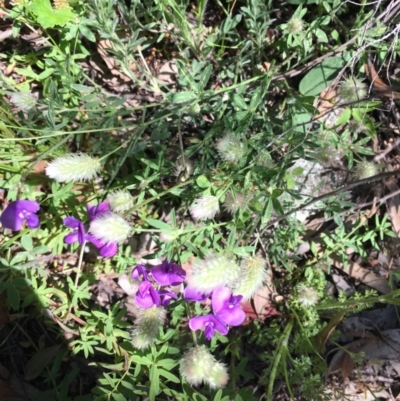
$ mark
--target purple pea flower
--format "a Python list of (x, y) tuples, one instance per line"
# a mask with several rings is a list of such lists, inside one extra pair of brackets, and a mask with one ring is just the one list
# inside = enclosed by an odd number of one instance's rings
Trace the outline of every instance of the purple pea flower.
[(143, 308), (147, 309), (152, 307), (153, 305), (160, 306), (161, 302), (159, 293), (155, 290), (151, 283), (147, 281), (143, 281), (140, 285), (139, 289), (135, 296), (135, 300), (138, 305)]
[(157, 283), (164, 286), (170, 285), (174, 286), (180, 284), (184, 281), (186, 274), (185, 270), (180, 266), (172, 262), (169, 262), (165, 259), (161, 264), (156, 266), (151, 269), (152, 276)]
[[(67, 216), (63, 221), (64, 225), (74, 230), (73, 232), (69, 234), (64, 237), (64, 243), (71, 244), (79, 241), (80, 245), (83, 245), (87, 241), (91, 242), (95, 246), (99, 249), (99, 252), (102, 257), (107, 258), (114, 256), (118, 251), (118, 247), (117, 243), (110, 242), (106, 243), (98, 239), (92, 235), (86, 233), (84, 225), (81, 221), (71, 216)], [(91, 221), (100, 215), (109, 212), (109, 205), (107, 202), (103, 202), (98, 205), (94, 206), (87, 205), (87, 213), (90, 221)]]
[(91, 234), (87, 234), (86, 237), (87, 241), (91, 242), (94, 245), (99, 249), (99, 252), (102, 257), (107, 258), (114, 256), (118, 251), (118, 244), (113, 242), (108, 242), (106, 243), (98, 239)]
[(195, 288), (187, 286), (184, 290), (183, 294), (183, 298), (187, 301), (192, 302), (200, 301), (199, 302), (206, 300), (208, 298), (208, 294), (204, 294), (196, 290)]
[(87, 213), (90, 221), (94, 220), (97, 217), (102, 214), (107, 213), (110, 211), (109, 205), (107, 202), (103, 202), (99, 204), (94, 206), (87, 205)]
[(149, 279), (148, 273), (145, 266), (144, 265), (138, 264), (133, 269), (131, 274), (133, 279), (135, 280), (142, 276), (144, 280), (148, 281)]
[(176, 294), (173, 292), (165, 290), (159, 290), (159, 294), (161, 298), (161, 305), (165, 307), (169, 305), (172, 300), (172, 299), (176, 299), (178, 298)]
[(226, 324), (232, 326), (237, 326), (241, 325), (244, 321), (246, 317), (245, 313), (239, 306), (244, 296), (234, 296), (229, 288), (225, 287), (219, 287), (213, 291), (211, 300), (213, 311), (218, 318), (222, 320)]
[(64, 242), (67, 244), (72, 244), (78, 241), (79, 241), (80, 245), (84, 245), (84, 244), (86, 240), (86, 234), (84, 224), (79, 220), (74, 217), (68, 216), (70, 217), (66, 217), (63, 221), (64, 225), (74, 230), (73, 232), (69, 234), (64, 237)]
[(211, 340), (211, 338), (215, 336), (215, 331), (217, 331), (223, 335), (226, 335), (228, 332), (228, 328), (216, 315), (211, 314), (204, 316), (200, 316), (194, 317), (189, 320), (189, 325), (190, 329), (194, 331), (205, 328), (205, 336), (207, 340)]
[(35, 213), (39, 211), (40, 207), (38, 203), (34, 201), (26, 200), (11, 201), (2, 213), (0, 217), (0, 221), (3, 227), (10, 229), (14, 231), (18, 231), (22, 228), (24, 221), (26, 221), (30, 229), (38, 228), (40, 224), (38, 216)]

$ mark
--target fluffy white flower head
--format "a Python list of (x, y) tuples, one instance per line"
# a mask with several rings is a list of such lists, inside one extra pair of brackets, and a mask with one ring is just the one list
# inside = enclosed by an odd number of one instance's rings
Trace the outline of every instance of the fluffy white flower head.
[(366, 98), (368, 94), (368, 88), (366, 84), (362, 79), (354, 77), (355, 76), (351, 76), (343, 80), (338, 89), (338, 94), (344, 101), (349, 102), (355, 102), (362, 99)]
[(19, 92), (13, 93), (10, 97), (10, 102), (23, 111), (26, 112), (32, 109), (36, 104), (36, 100), (33, 95), (29, 92), (25, 92)]
[(128, 191), (120, 190), (113, 192), (108, 196), (107, 201), (109, 202), (111, 210), (117, 213), (121, 213), (127, 211), (133, 207), (134, 205), (134, 199)]
[(245, 151), (243, 144), (239, 140), (235, 135), (231, 134), (227, 134), (217, 141), (216, 147), (219, 154), (222, 160), (232, 164), (236, 164), (243, 158)]
[(380, 169), (379, 165), (373, 162), (366, 161), (362, 161), (357, 164), (355, 171), (357, 178), (361, 179), (365, 179), (373, 176), (379, 174)]
[(194, 220), (199, 220), (210, 219), (214, 217), (219, 211), (219, 202), (217, 197), (210, 195), (203, 195), (203, 196), (195, 200), (194, 204), (190, 207), (190, 211), (192, 216)]
[(239, 192), (234, 193), (231, 191), (226, 194), (224, 203), (224, 207), (229, 213), (233, 214), (238, 210), (242, 211), (247, 208), (248, 201), (248, 197), (245, 195)]
[(304, 28), (304, 21), (300, 18), (296, 17), (292, 17), (288, 22), (287, 25), (287, 29), (288, 33), (294, 35), (298, 34), (302, 32)]
[(92, 157), (86, 154), (81, 153), (79, 154), (69, 154), (55, 159), (46, 166), (46, 175), (60, 183), (65, 182), (69, 182), (86, 181), (91, 180), (96, 177), (101, 168), (101, 164), (99, 160)]
[(266, 278), (266, 260), (258, 257), (250, 257), (243, 260), (240, 267), (240, 271), (239, 278), (233, 290), (233, 295), (243, 295), (243, 301), (249, 300), (263, 285), (263, 283)]
[(181, 375), (190, 385), (197, 386), (204, 382), (204, 383), (209, 385), (213, 389), (222, 388), (227, 384), (229, 377), (225, 365), (216, 361), (214, 356), (210, 353), (206, 347), (203, 344), (202, 346), (194, 347), (185, 352), (180, 362), (180, 371)]
[(312, 287), (309, 287), (303, 284), (301, 284), (297, 286), (297, 299), (300, 305), (304, 307), (308, 307), (316, 305), (319, 299), (319, 297), (316, 289)]
[(126, 240), (129, 236), (131, 232), (131, 226), (120, 216), (114, 213), (104, 213), (95, 218), (90, 224), (90, 233), (94, 235), (98, 239), (104, 242), (109, 243), (111, 242), (116, 243), (120, 243)]
[(147, 309), (140, 309), (138, 315), (136, 319), (135, 326), (131, 334), (132, 343), (136, 348), (140, 349), (144, 349), (149, 347), (153, 344), (157, 337), (159, 331), (159, 327), (163, 325), (166, 317), (166, 312), (164, 308), (154, 306)]
[(188, 276), (187, 281), (189, 286), (194, 288), (198, 291), (205, 294), (209, 294), (215, 289), (220, 286), (232, 286), (239, 277), (240, 267), (235, 262), (235, 261), (223, 255), (217, 254), (211, 254), (206, 256), (204, 260), (197, 261), (191, 268), (191, 274)]

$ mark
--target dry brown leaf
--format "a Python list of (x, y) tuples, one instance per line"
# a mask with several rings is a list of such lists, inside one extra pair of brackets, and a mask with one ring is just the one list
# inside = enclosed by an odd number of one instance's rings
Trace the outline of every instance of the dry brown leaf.
[[(400, 239), (400, 195), (395, 195), (387, 200), (387, 206), (389, 215), (393, 228), (393, 230), (397, 235)], [(390, 191), (392, 193), (399, 191), (399, 187), (395, 182), (391, 181), (392, 182), (385, 182), (386, 186)]]
[(394, 329), (392, 330), (387, 330), (376, 334), (363, 332), (358, 334), (365, 336), (363, 338), (346, 345), (335, 354), (330, 363), (328, 374), (340, 370), (344, 378), (348, 377), (351, 372), (350, 368), (353, 363), (349, 361), (350, 353), (363, 353), (368, 360), (396, 360), (400, 359), (400, 329)]
[(387, 97), (389, 98), (400, 99), (400, 92), (397, 91), (397, 87), (396, 89), (391, 86), (386, 84), (379, 76), (376, 70), (374, 65), (371, 60), (368, 60), (368, 64), (365, 64), (364, 66), (366, 74), (368, 77), (372, 84), (373, 91), (377, 94), (381, 96)]
[(175, 60), (170, 60), (162, 65), (158, 73), (158, 79), (165, 84), (172, 84), (176, 82), (176, 76), (178, 75), (178, 71)]
[(326, 326), (316, 335), (315, 340), (316, 348), (318, 352), (322, 352), (324, 350), (325, 346), (326, 343), (338, 324), (340, 323), (347, 312), (347, 310), (342, 310), (332, 317), (327, 326)]
[(318, 118), (326, 113), (334, 106), (336, 102), (335, 99), (337, 96), (335, 89), (330, 86), (321, 92), (321, 93), (317, 101), (318, 106), (317, 107), (318, 110), (320, 114), (315, 117)]
[(392, 291), (390, 286), (389, 286), (387, 278), (379, 276), (372, 271), (362, 267), (356, 262), (349, 261), (345, 267), (338, 255), (331, 255), (332, 265), (354, 278), (369, 286), (374, 289), (383, 294), (387, 294)]

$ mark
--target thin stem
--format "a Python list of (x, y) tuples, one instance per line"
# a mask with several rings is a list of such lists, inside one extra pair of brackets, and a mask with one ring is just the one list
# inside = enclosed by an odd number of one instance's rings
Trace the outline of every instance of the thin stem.
[[(197, 347), (198, 346), (197, 337), (195, 331), (191, 330), (190, 329), (192, 336), (194, 345)], [(188, 303), (189, 302), (185, 302), (185, 307), (188, 320), (190, 319), (190, 309)]]

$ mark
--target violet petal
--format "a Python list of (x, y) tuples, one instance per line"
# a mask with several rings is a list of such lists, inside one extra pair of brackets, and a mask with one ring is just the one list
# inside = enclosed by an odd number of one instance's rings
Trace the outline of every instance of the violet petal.
[(36, 214), (32, 213), (28, 213), (26, 217), (26, 220), (29, 228), (31, 229), (35, 229), (39, 227), (40, 225), (39, 217)]
[(101, 214), (102, 214), (106, 213), (110, 211), (109, 206), (109, 205), (107, 202), (103, 202), (98, 205), (93, 206), (87, 205), (87, 213), (90, 221), (94, 220), (95, 218)]
[(17, 201), (10, 202), (6, 208), (2, 213), (0, 217), (0, 221), (4, 228), (8, 228), (14, 231), (19, 231), (22, 227), (23, 223), (25, 219), (29, 218), (28, 225), (31, 228), (35, 228), (39, 227), (39, 217), (31, 217), (33, 213), (37, 212), (41, 208), (37, 202), (26, 200), (19, 200)]
[(144, 280), (147, 280), (148, 282), (148, 275), (146, 267), (144, 265), (138, 264), (133, 269), (131, 275), (132, 275), (132, 279), (137, 279), (142, 276), (143, 276)]
[(228, 307), (229, 305), (228, 301), (231, 297), (232, 293), (230, 289), (226, 287), (219, 287), (213, 291), (211, 299), (212, 301), (212, 307), (214, 312), (217, 313), (218, 311)]
[(153, 305), (160, 306), (160, 296), (156, 290), (153, 287), (150, 282), (146, 281), (145, 281), (140, 284), (140, 285), (139, 289), (136, 294), (135, 299), (136, 303), (141, 307), (146, 309), (152, 307)]
[(169, 262), (165, 260), (161, 264), (154, 267), (151, 270), (153, 277), (156, 282), (161, 285), (177, 285), (183, 282), (185, 278), (186, 273), (182, 267), (175, 263)]
[(118, 251), (118, 244), (116, 243), (107, 243), (99, 249), (99, 252), (102, 257), (107, 258), (113, 257)]
[(185, 300), (190, 302), (203, 301), (208, 298), (208, 295), (202, 293), (193, 288), (194, 287), (187, 287), (185, 288), (183, 293), (183, 297)]
[(63, 224), (68, 227), (72, 229), (77, 229), (81, 223), (82, 222), (78, 219), (74, 217), (70, 216), (67, 217), (63, 219)]
[(218, 317), (226, 324), (232, 326), (237, 326), (241, 325), (244, 321), (246, 317), (246, 315), (244, 311), (238, 306), (235, 306), (231, 308), (225, 308), (219, 311), (218, 310), (217, 317)]
[[(216, 330), (222, 334), (222, 335), (226, 335), (228, 332), (228, 328), (217, 316), (209, 314), (205, 316), (200, 316), (194, 317), (189, 320), (189, 325), (190, 329), (194, 331), (200, 329), (205, 328), (207, 332), (206, 337), (209, 340), (214, 334), (214, 330)], [(209, 339), (207, 336), (210, 336), (212, 333), (212, 335)]]
[(172, 300), (172, 299), (176, 299), (178, 298), (176, 294), (174, 292), (165, 290), (160, 290), (159, 293), (161, 300), (161, 305), (164, 306), (168, 306)]
[(64, 237), (64, 242), (69, 245), (74, 243), (78, 241), (79, 241), (78, 233), (79, 232), (75, 231), (69, 234)]

